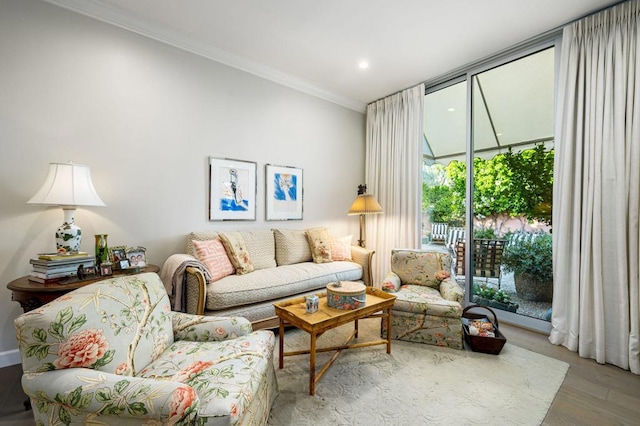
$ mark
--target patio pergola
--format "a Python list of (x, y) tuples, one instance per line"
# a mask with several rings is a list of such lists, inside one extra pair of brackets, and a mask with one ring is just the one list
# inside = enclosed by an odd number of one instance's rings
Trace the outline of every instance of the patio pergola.
[[(552, 147), (554, 127), (554, 49), (550, 48), (526, 57), (472, 76), (472, 131), (475, 156), (490, 158), (510, 147), (526, 149), (542, 142)], [(446, 164), (454, 160), (465, 161), (467, 134), (467, 80), (459, 82), (429, 93), (425, 96), (424, 111), (424, 124), (423, 157), (427, 165), (437, 162)]]

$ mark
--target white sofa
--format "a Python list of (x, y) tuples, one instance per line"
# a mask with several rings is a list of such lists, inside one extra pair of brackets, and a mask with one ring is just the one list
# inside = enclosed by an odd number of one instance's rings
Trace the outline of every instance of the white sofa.
[[(348, 244), (347, 251), (350, 247), (350, 260), (335, 260), (318, 263), (314, 262), (305, 230), (279, 229), (244, 231), (238, 232), (244, 242), (254, 270), (244, 274), (234, 273), (211, 282), (207, 278), (208, 269), (199, 259), (193, 242), (215, 240), (225, 236), (229, 232), (191, 232), (187, 238), (185, 252), (180, 259), (187, 261), (183, 278), (175, 271), (182, 269), (170, 257), (163, 268), (162, 275), (167, 287), (169, 277), (173, 277), (173, 288), (183, 282), (184, 307), (187, 313), (202, 315), (229, 316), (242, 316), (251, 321), (254, 329), (277, 327), (278, 323), (273, 306), (277, 301), (315, 293), (324, 290), (327, 284), (338, 280), (359, 281), (371, 286), (371, 262), (374, 252), (365, 248)], [(340, 238), (344, 250), (344, 238)], [(216, 275), (215, 270), (208, 275)], [(334, 254), (334, 258), (343, 258)], [(215, 268), (209, 264), (209, 269)]]

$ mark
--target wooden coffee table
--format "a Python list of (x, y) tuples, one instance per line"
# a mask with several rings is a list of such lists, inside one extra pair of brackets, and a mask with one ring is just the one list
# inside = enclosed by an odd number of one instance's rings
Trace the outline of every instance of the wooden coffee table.
[[(343, 310), (332, 308), (327, 305), (326, 293), (316, 294), (320, 298), (318, 311), (314, 313), (307, 313), (305, 307), (305, 298), (303, 297), (280, 302), (274, 304), (276, 314), (279, 319), (279, 369), (284, 368), (284, 357), (310, 353), (309, 394), (314, 396), (316, 384), (343, 350), (355, 348), (386, 344), (387, 348), (387, 353), (391, 354), (391, 309), (397, 297), (393, 295), (372, 287), (367, 287), (366, 294), (366, 306), (352, 310)], [(387, 318), (386, 322), (389, 328), (386, 339), (356, 343), (350, 343), (353, 339), (358, 337), (358, 319), (375, 318)], [(310, 349), (284, 353), (284, 328), (286, 324), (292, 325), (310, 334)], [(350, 322), (354, 322), (354, 331), (342, 345), (320, 348), (316, 347), (317, 338), (326, 331)], [(315, 375), (316, 352), (336, 351), (332, 358)]]

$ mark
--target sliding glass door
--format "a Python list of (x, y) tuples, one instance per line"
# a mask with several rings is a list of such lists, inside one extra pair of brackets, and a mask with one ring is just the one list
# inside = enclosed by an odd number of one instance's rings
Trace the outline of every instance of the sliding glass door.
[(428, 89), (425, 96), (423, 210), (423, 243), (431, 248), (449, 252), (455, 260), (454, 271), (459, 282), (466, 287), (468, 302), (492, 306), (501, 318), (535, 329), (548, 330), (552, 297), (551, 222), (553, 171), (553, 130), (555, 79), (555, 47), (552, 43), (534, 51), (469, 72), (455, 80)]

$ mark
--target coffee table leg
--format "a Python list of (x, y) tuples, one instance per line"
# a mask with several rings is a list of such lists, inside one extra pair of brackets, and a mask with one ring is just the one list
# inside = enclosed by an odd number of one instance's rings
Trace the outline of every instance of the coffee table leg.
[(315, 333), (311, 334), (310, 356), (310, 360), (309, 393), (310, 395), (314, 395), (315, 391), (315, 373), (316, 351), (316, 341), (317, 337)]
[(357, 338), (358, 336), (358, 332), (359, 328), (358, 327), (358, 319), (355, 319), (354, 324), (355, 330), (354, 328), (355, 333), (354, 334), (354, 338)]
[(387, 353), (390, 354), (391, 352), (391, 344), (392, 328), (391, 313), (391, 309), (390, 307), (386, 309), (387, 332)]
[(279, 320), (279, 369), (283, 369), (284, 353), (284, 321), (281, 317)]

